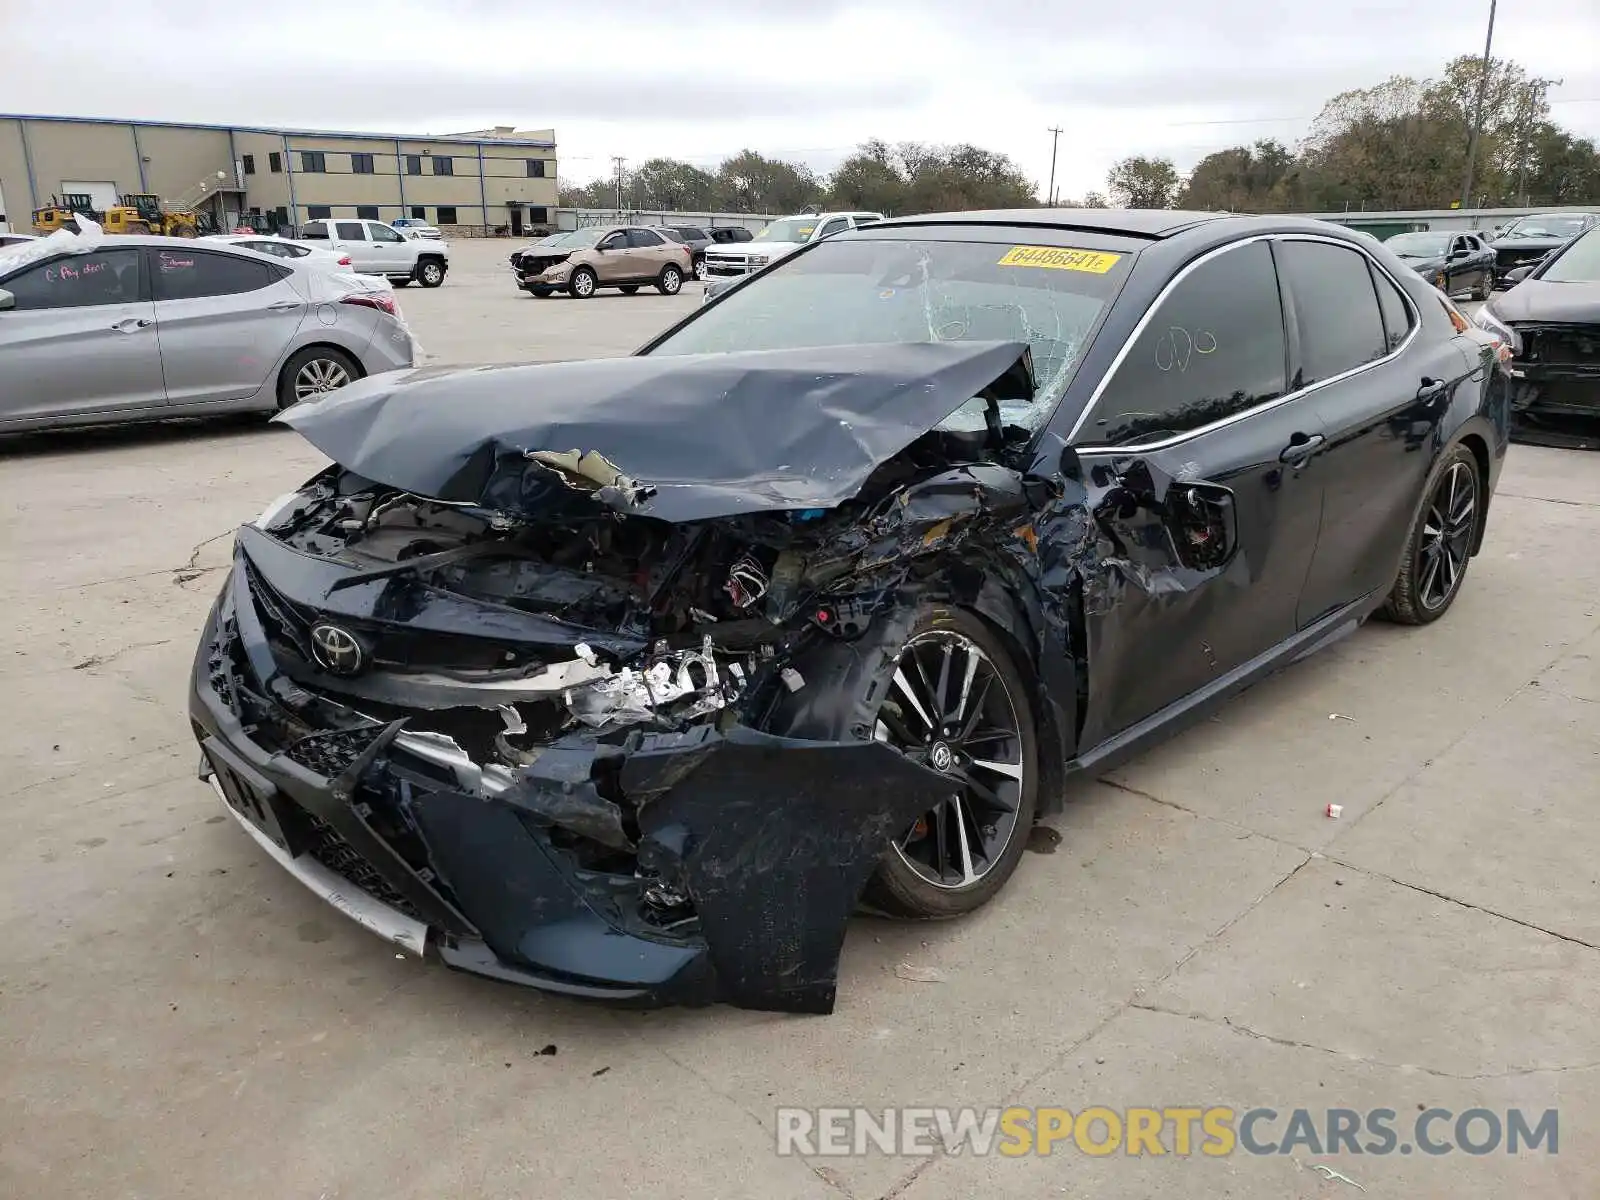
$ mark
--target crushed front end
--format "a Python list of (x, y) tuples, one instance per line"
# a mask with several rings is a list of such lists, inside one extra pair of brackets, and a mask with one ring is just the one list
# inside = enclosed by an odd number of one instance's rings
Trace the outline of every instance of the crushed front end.
[[(305, 884), (372, 930), (454, 967), (570, 994), (644, 1003), (726, 1002), (789, 1011), (831, 1011), (844, 927), (885, 846), (948, 790), (943, 777), (876, 740), (787, 737), (784, 714), (805, 703), (836, 704), (805, 665), (860, 634), (903, 582), (909, 564), (948, 537), (955, 510), (980, 511), (981, 468), (967, 468), (909, 500), (904, 489), (844, 511), (761, 514), (682, 524), (604, 513), (548, 525), (383, 488), (336, 466), (238, 535), (233, 569), (209, 619), (194, 665), (190, 707), (203, 769), (241, 823)], [(990, 483), (1014, 477), (993, 466)]]
[(1515, 334), (1515, 355), (1509, 369), (1514, 383), (1512, 407), (1515, 414), (1600, 417), (1600, 323), (1511, 322), (1510, 327)]

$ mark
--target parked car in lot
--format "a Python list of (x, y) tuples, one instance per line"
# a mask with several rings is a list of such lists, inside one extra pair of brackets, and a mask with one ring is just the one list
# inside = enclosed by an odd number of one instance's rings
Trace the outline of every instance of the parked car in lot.
[(1387, 239), (1384, 244), (1405, 264), (1447, 295), (1469, 293), (1472, 300), (1486, 300), (1495, 285), (1496, 254), (1477, 234), (1469, 232), (1432, 231), (1401, 233)]
[(21, 255), (0, 254), (0, 431), (13, 432), (73, 424), (147, 420), (248, 410), (273, 410), (316, 397), (365, 376), (412, 365), (413, 343), (386, 285), (362, 277), (195, 240), (134, 235), (90, 238), (85, 251), (74, 237), (60, 235), (55, 249), (40, 242)]
[(1059, 805), (1066, 775), (1102, 773), (1267, 674), (1331, 642), (1375, 613), (1423, 626), (1449, 612), (1480, 543), (1506, 446), (1506, 392), (1496, 343), (1383, 247), (1320, 221), (1168, 211), (1028, 211), (900, 218), (811, 243), (696, 310), (629, 358), (388, 375), (280, 417), (333, 463), (238, 532), (232, 572), (200, 637), (189, 710), (212, 780), (233, 816), (275, 861), (371, 930), (458, 968), (575, 996), (828, 1011), (847, 922), (859, 899), (901, 917), (953, 917), (993, 900), (1018, 864), (1037, 815)]
[(0, 249), (12, 246), (18, 246), (36, 240), (35, 235), (14, 233), (0, 233)]
[(712, 242), (721, 245), (752, 241), (754, 236), (754, 231), (742, 226), (711, 226), (705, 230)]
[(1498, 230), (1488, 242), (1497, 255), (1497, 286), (1503, 286), (1509, 272), (1518, 267), (1535, 263), (1576, 236), (1600, 224), (1600, 213), (1563, 212), (1530, 215), (1517, 218)]
[(398, 218), (389, 223), (391, 227), (408, 237), (415, 237), (430, 240), (443, 240), (443, 234), (441, 230), (420, 219), (414, 218)]
[(757, 270), (809, 243), (819, 241), (845, 231), (882, 220), (882, 214), (863, 212), (841, 212), (791, 216), (775, 220), (753, 236), (747, 244), (730, 243), (708, 250), (705, 257), (707, 276), (741, 275)]
[(1501, 340), (1511, 351), (1510, 373), (1514, 384), (1513, 411), (1521, 420), (1537, 422), (1549, 416), (1600, 416), (1600, 226), (1595, 226), (1554, 251), (1506, 294), (1494, 298), (1474, 315), (1476, 324)]
[(654, 286), (664, 295), (676, 295), (692, 270), (689, 246), (664, 236), (659, 230), (638, 226), (596, 226), (555, 235), (518, 254), (512, 262), (521, 288), (542, 299), (561, 289), (576, 298), (591, 298), (599, 288), (615, 288), (631, 296), (643, 286)]
[(699, 227), (679, 225), (673, 226), (653, 226), (658, 232), (689, 247), (691, 254), (691, 276), (702, 281), (706, 277), (705, 268), (705, 253), (708, 248), (715, 244), (707, 231)]
[(402, 287), (414, 280), (426, 288), (435, 288), (443, 283), (449, 267), (449, 251), (446, 243), (406, 237), (381, 221), (318, 219), (305, 222), (299, 230), (300, 239), (351, 258), (357, 273), (386, 276), (394, 285)]
[(316, 243), (293, 240), (285, 238), (252, 233), (241, 235), (209, 235), (198, 240), (226, 244), (287, 260), (303, 260), (312, 265), (319, 265), (330, 270), (355, 271), (354, 260), (349, 253), (322, 249)]

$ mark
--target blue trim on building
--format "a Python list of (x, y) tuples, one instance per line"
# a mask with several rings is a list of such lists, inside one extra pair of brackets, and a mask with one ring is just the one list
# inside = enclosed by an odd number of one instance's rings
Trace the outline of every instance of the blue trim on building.
[(131, 132), (141, 193), (148, 193), (149, 189), (147, 183), (145, 165), (138, 133), (138, 124), (130, 122), (127, 126)]
[(0, 120), (8, 120), (99, 125), (134, 125), (215, 131), (256, 133), (290, 137), (339, 138), (453, 143), (462, 145), (527, 147), (556, 149), (555, 141), (509, 138), (480, 138), (457, 135), (445, 135), (326, 130), (314, 130), (151, 120), (138, 121), (121, 118), (58, 116), (38, 114), (0, 113)]
[(19, 131), (30, 195), (28, 208), (29, 214), (29, 224), (27, 228), (32, 229), (32, 211), (42, 207), (42, 197), (38, 189), (34, 166), (25, 123), (19, 123)]

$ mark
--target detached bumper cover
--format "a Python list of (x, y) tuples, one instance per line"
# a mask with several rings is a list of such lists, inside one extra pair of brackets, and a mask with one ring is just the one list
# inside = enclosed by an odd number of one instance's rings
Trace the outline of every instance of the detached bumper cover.
[[(636, 1003), (731, 1003), (758, 1009), (828, 1013), (834, 1004), (838, 959), (848, 919), (889, 838), (944, 796), (946, 779), (876, 742), (816, 742), (780, 738), (738, 725), (673, 733), (634, 733), (618, 744), (576, 735), (555, 743), (500, 796), (475, 795), (428, 757), (408, 750), (404, 721), (310, 734), (282, 747), (240, 715), (272, 703), (271, 653), (238, 562), (201, 640), (191, 680), (190, 712), (203, 752), (202, 768), (258, 842), (313, 891), (371, 930), (453, 967), (554, 992)], [(601, 778), (637, 817), (639, 875), (587, 870), (552, 835), (553, 819), (619, 807), (596, 785)], [(695, 919), (669, 929), (651, 925), (642, 896), (651, 881), (687, 898)]]

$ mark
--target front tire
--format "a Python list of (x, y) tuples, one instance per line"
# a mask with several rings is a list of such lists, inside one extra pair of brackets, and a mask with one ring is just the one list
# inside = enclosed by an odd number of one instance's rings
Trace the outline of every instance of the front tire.
[(529, 285), (526, 290), (534, 297), (542, 299), (547, 298), (553, 294), (554, 289), (546, 285)]
[(278, 390), (278, 406), (281, 411), (301, 401), (317, 399), (362, 377), (361, 369), (349, 355), (331, 347), (310, 347), (292, 356), (281, 373)]
[(918, 620), (899, 656), (871, 736), (894, 745), (913, 759), (951, 775), (952, 797), (896, 836), (865, 891), (865, 903), (891, 915), (917, 919), (951, 918), (980, 908), (1002, 889), (1021, 860), (1037, 808), (1039, 746), (1026, 680), (1000, 639), (980, 619), (959, 610), (937, 608)]
[(587, 299), (593, 297), (598, 285), (598, 280), (594, 271), (587, 267), (578, 267), (573, 271), (568, 283), (568, 290), (570, 295), (578, 299)]
[(1456, 599), (1471, 558), (1484, 508), (1483, 488), (1476, 458), (1466, 447), (1456, 446), (1447, 454), (1429, 485), (1421, 510), (1406, 543), (1399, 573), (1380, 614), (1394, 622), (1410, 625), (1429, 624), (1445, 614)]
[(425, 288), (436, 288), (442, 285), (445, 275), (444, 265), (433, 258), (419, 263), (415, 270), (414, 277)]
[(667, 296), (675, 296), (680, 292), (683, 282), (683, 274), (680, 268), (673, 264), (669, 264), (663, 268), (656, 285), (660, 293)]

